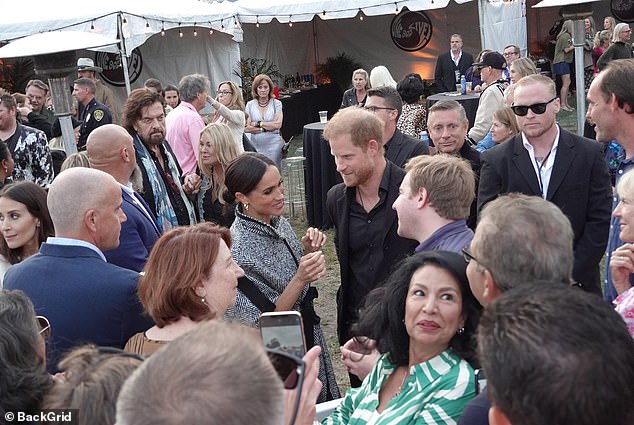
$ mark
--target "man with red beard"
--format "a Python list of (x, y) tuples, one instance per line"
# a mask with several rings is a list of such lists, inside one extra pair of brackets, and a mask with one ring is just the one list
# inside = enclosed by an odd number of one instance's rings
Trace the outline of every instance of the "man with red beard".
[(180, 225), (196, 224), (194, 209), (186, 195), (195, 191), (200, 182), (196, 175), (187, 176), (181, 183), (182, 171), (165, 139), (165, 116), (162, 95), (143, 88), (132, 91), (124, 105), (123, 120), (123, 127), (133, 136), (136, 153), (136, 161), (141, 170), (143, 181), (143, 197), (151, 209), (163, 232)]
[[(375, 114), (359, 108), (347, 108), (338, 112), (329, 122), (324, 130), (324, 137), (328, 142), (337, 167), (344, 181), (329, 190), (326, 202), (326, 227), (334, 223), (335, 229), (334, 240), (340, 265), (341, 283), (337, 296), (338, 322), (339, 343), (343, 344), (351, 338), (350, 327), (358, 319), (358, 310), (362, 305), (366, 294), (385, 280), (399, 260), (412, 253), (417, 244), (416, 241), (399, 237), (397, 233), (398, 222), (396, 213), (391, 207), (399, 194), (399, 187), (405, 175), (404, 170), (385, 159), (383, 143), (383, 124)], [(351, 375), (351, 385), (358, 386), (361, 382)]]
[(560, 102), (556, 94), (554, 80), (540, 75), (531, 75), (521, 79), (515, 86), (513, 110), (517, 118), (521, 133), (509, 140), (483, 153), (478, 194), (478, 210), (499, 195), (516, 192), (542, 197), (558, 206), (570, 221), (574, 232), (574, 260), (573, 277), (584, 290), (600, 294), (599, 265), (607, 244), (610, 219), (612, 192), (609, 175), (600, 144), (568, 132), (556, 125), (556, 115), (560, 109)]

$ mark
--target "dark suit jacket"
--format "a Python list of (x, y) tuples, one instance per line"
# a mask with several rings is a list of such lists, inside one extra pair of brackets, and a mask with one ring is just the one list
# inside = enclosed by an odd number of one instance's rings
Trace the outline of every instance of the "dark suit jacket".
[[(348, 306), (350, 293), (349, 246), (349, 221), (351, 197), (348, 195), (348, 191), (356, 191), (356, 188), (347, 188), (341, 183), (328, 190), (326, 202), (326, 226), (334, 224), (335, 228), (334, 241), (340, 265), (341, 285), (337, 294), (338, 324), (338, 332), (340, 343), (345, 343), (348, 338), (348, 323), (350, 319), (344, 306)], [(389, 188), (384, 208), (388, 208), (390, 217), (390, 226), (373, 230), (382, 234), (384, 255), (384, 264), (375, 264), (376, 280), (367, 286), (376, 287), (386, 279), (397, 262), (413, 252), (419, 242), (399, 237), (397, 233), (398, 222), (396, 212), (392, 209), (392, 205), (398, 196), (399, 192), (399, 187), (405, 175), (404, 170), (387, 160), (387, 166), (390, 170)]]
[(147, 211), (152, 214), (150, 208), (140, 196), (135, 200), (126, 192), (122, 189), (122, 209), (128, 219), (121, 224), (120, 243), (118, 248), (104, 252), (109, 263), (138, 272), (142, 271), (148, 256), (153, 246), (161, 235), (158, 226), (155, 220), (151, 220), (142, 210), (138, 203), (143, 203)]
[(4, 286), (8, 289), (19, 289), (25, 292), (33, 303), (37, 314), (46, 316), (51, 323), (52, 333), (47, 345), (49, 371), (57, 371), (57, 364), (63, 354), (75, 347), (85, 343), (122, 348), (130, 337), (136, 333), (146, 330), (153, 325), (151, 320), (142, 313), (142, 307), (136, 295), (138, 273), (115, 266), (106, 262), (94, 251), (89, 248), (77, 246), (63, 246), (43, 243), (39, 253), (10, 268), (4, 277)]
[(429, 149), (426, 144), (420, 140), (408, 135), (404, 135), (400, 130), (396, 129), (392, 137), (386, 144), (386, 158), (396, 165), (402, 168), (404, 167), (406, 162), (411, 158), (420, 155), (429, 155)]
[(458, 66), (457, 68), (452, 59), (450, 52), (446, 52), (438, 57), (435, 70), (435, 78), (437, 86), (437, 92), (454, 92), (456, 89), (456, 83), (455, 70), (459, 70), (461, 75), (465, 75), (467, 70), (474, 62), (472, 55), (463, 50)]
[[(573, 278), (582, 284), (586, 290), (599, 293), (601, 289), (599, 282), (599, 264), (606, 248), (610, 222), (612, 195), (609, 173), (601, 152), (601, 144), (581, 137), (561, 129), (560, 137), (546, 199), (556, 204), (570, 220), (574, 234), (574, 249), (575, 259), (573, 271)], [(478, 212), (488, 202), (502, 194), (517, 192), (529, 195), (541, 196), (540, 186), (528, 152), (522, 144), (522, 136), (519, 134), (513, 138), (483, 153), (478, 195)]]

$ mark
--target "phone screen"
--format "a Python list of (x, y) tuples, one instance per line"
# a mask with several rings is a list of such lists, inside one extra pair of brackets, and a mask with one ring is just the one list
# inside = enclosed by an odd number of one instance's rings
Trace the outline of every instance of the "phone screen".
[(294, 323), (279, 323), (282, 321), (277, 321), (277, 323), (267, 324), (261, 323), (261, 335), (266, 348), (282, 351), (300, 358), (305, 354), (302, 326), (300, 322)]

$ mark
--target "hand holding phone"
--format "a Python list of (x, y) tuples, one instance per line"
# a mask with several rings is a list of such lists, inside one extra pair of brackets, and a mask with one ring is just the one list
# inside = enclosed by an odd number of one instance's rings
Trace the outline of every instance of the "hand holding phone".
[(269, 349), (281, 351), (290, 354), (299, 358), (303, 357), (306, 351), (306, 347), (302, 321), (300, 313), (295, 311), (286, 311), (282, 312), (277, 312), (263, 313), (260, 317), (260, 330), (265, 347)]

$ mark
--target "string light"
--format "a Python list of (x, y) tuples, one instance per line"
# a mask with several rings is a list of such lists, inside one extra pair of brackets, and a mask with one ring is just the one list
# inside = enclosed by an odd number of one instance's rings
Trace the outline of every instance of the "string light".
[(223, 21), (223, 19), (221, 19), (221, 29), (224, 30), (225, 29)]
[(123, 24), (127, 24), (128, 23), (126, 18), (124, 16), (123, 23)]
[(180, 27), (181, 25), (180, 21), (178, 24), (179, 26), (179, 37), (182, 38), (183, 36), (183, 34)]
[(91, 20), (91, 25), (90, 30), (93, 31), (95, 30), (94, 23), (94, 19), (92, 22)]
[(146, 20), (146, 28), (150, 28), (149, 22)]
[(259, 23), (259, 15), (256, 15), (256, 28), (259, 28), (260, 24)]
[(293, 26), (292, 19), (292, 15), (289, 15), (289, 27), (292, 27)]
[(197, 37), (198, 33), (195, 27), (194, 26), (193, 35), (195, 37)]
[(399, 12), (399, 10), (397, 2), (393, 3), (395, 4), (395, 14), (398, 14)]
[(359, 8), (358, 14), (359, 12), (359, 17), (360, 21), (363, 21), (364, 19), (364, 17), (361, 9)]
[(165, 36), (164, 22), (162, 20), (161, 22), (162, 26), (161, 27), (161, 36)]
[(209, 31), (209, 35), (213, 35), (213, 31), (211, 22), (209, 20), (208, 22), (210, 27)]
[(326, 16), (326, 12), (324, 9), (323, 14), (324, 18)]

